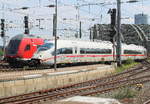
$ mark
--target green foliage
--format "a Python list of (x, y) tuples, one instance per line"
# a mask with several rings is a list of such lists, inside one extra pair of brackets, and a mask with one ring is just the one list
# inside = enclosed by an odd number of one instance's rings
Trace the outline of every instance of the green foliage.
[(4, 55), (3, 54), (3, 51), (1, 49), (0, 51), (0, 56)]
[(116, 69), (116, 73), (118, 73), (130, 68), (138, 64), (137, 62), (133, 62), (135, 61), (131, 59), (128, 59), (125, 63), (124, 65), (123, 63), (121, 67), (117, 67)]
[(147, 61), (150, 62), (150, 58), (148, 58)]
[(121, 99), (128, 98), (132, 98), (136, 96), (137, 92), (130, 88), (122, 88), (122, 89), (118, 91), (118, 93), (113, 96), (115, 99)]
[(126, 66), (127, 65), (134, 63), (134, 60), (130, 58), (128, 58), (125, 62)]

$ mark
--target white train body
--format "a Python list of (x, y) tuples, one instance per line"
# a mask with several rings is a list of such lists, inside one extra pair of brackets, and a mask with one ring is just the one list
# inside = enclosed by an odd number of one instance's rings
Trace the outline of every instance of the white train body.
[[(116, 55), (116, 51), (117, 50), (113, 49), (113, 44), (109, 42), (104, 41), (98, 42), (83, 41), (69, 40), (59, 40), (61, 39), (57, 40), (57, 52), (56, 50), (57, 56), (57, 64), (70, 63), (87, 62), (91, 62), (110, 61), (115, 61)], [(54, 63), (54, 55), (55, 53), (54, 48), (55, 50), (54, 40), (47, 42), (43, 45), (39, 47), (37, 51), (32, 58), (32, 60), (40, 61), (39, 62), (39, 64), (48, 65), (53, 65)], [(122, 44), (122, 49), (121, 56), (122, 60), (127, 60), (128, 58), (135, 59), (145, 59), (147, 56), (146, 50), (145, 48), (141, 46), (131, 45)]]

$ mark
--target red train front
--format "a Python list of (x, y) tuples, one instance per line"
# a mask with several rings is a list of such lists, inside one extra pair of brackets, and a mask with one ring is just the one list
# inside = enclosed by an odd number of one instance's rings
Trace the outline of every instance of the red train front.
[(28, 35), (22, 34), (23, 35), (18, 35), (12, 38), (9, 43), (7, 47), (6, 46), (5, 57), (6, 60), (11, 66), (16, 67), (20, 67), (24, 65), (29, 65), (29, 61), (33, 55), (35, 51), (36, 51), (38, 46), (42, 45), (44, 42), (44, 40), (42, 38), (36, 37), (32, 35)]

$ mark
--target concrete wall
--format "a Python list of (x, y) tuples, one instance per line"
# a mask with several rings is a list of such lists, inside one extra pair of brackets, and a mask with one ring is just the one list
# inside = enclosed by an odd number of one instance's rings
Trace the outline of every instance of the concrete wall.
[(37, 91), (44, 89), (59, 87), (65, 85), (75, 83), (81, 82), (97, 78), (99, 78), (106, 75), (107, 74), (111, 73), (115, 70), (114, 69), (112, 66), (108, 66), (106, 67), (97, 67), (97, 69), (91, 70), (86, 70), (86, 69), (75, 72), (69, 73), (66, 74), (66, 73), (55, 74), (55, 73), (52, 75), (48, 75), (44, 74), (43, 76), (36, 78), (30, 78), (17, 80), (11, 81), (6, 81), (0, 82), (0, 97), (3, 97), (17, 95), (21, 94), (26, 93)]

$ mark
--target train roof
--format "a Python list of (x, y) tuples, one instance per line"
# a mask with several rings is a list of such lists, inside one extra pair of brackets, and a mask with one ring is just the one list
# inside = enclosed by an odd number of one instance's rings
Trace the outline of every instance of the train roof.
[(123, 44), (122, 50), (123, 49), (136, 50), (146, 50), (143, 46), (135, 45), (136, 44), (132, 44), (126, 45), (128, 44)]
[(10, 40), (21, 40), (23, 38), (41, 38), (38, 36), (33, 35), (29, 34), (31, 35), (24, 34), (20, 34), (18, 35), (17, 35), (11, 38), (13, 39)]
[[(76, 46), (86, 48), (99, 48), (99, 46), (103, 46), (103, 48), (112, 48), (112, 43), (107, 41), (103, 41), (95, 42), (90, 41), (76, 40), (72, 40), (62, 39), (58, 39), (57, 41), (58, 47), (65, 47), (63, 46), (68, 47)], [(54, 40), (48, 40), (50, 41), (46, 41), (44, 42), (49, 42), (54, 43)]]
[[(57, 40), (58, 46), (59, 47), (63, 47), (61, 46), (65, 47), (64, 46), (66, 47), (77, 46), (84, 48), (99, 48), (100, 47), (105, 49), (106, 48), (110, 48), (111, 49), (113, 45), (111, 42), (107, 41), (94, 41), (96, 42), (90, 41), (76, 40), (71, 40), (63, 39), (59, 39)], [(147, 50), (142, 46), (140, 46), (132, 44), (126, 45), (128, 44), (122, 43), (122, 49), (137, 50)], [(52, 40), (47, 40), (47, 42), (51, 42), (54, 43), (54, 39), (50, 39)]]

